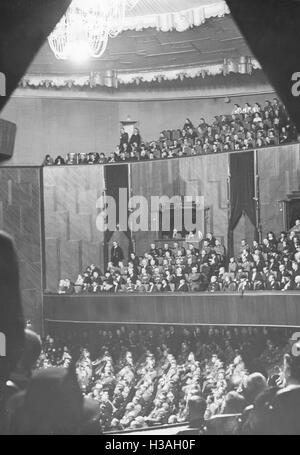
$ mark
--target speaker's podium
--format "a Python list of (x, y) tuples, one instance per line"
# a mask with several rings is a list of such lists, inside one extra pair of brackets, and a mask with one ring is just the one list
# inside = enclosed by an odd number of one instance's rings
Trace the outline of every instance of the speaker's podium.
[(14, 149), (15, 140), (16, 132), (16, 128), (17, 128), (15, 123), (2, 119), (0, 119), (0, 161), (8, 159), (12, 157)]

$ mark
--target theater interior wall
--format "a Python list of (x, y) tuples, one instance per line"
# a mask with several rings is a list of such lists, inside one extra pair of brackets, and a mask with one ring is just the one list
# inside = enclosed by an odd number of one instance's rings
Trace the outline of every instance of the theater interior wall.
[[(164, 195), (170, 197), (177, 195), (202, 196), (204, 204), (204, 209), (208, 209), (210, 218), (209, 229), (227, 245), (227, 240), (226, 235), (228, 224), (227, 177), (228, 179), (228, 154), (220, 155), (199, 156), (187, 158), (148, 163), (137, 163), (131, 165), (131, 175), (132, 193), (145, 196), (148, 202), (148, 207), (151, 208), (151, 196), (160, 196)], [(149, 244), (158, 238), (156, 231), (148, 230), (133, 233), (137, 253), (142, 254), (149, 248)], [(203, 216), (200, 222), (203, 226), (201, 230), (204, 233), (204, 210), (199, 214)], [(152, 221), (156, 224), (155, 220), (150, 218), (156, 215), (149, 213), (149, 227)]]
[[(2, 117), (17, 124), (17, 133), (14, 153), (12, 158), (0, 165), (40, 165), (48, 152), (51, 156), (65, 155), (69, 152), (103, 152), (107, 154), (113, 150), (119, 139), (119, 122), (128, 118), (138, 121), (143, 139), (147, 141), (157, 139), (161, 130), (181, 128), (187, 116), (196, 124), (203, 115), (210, 123), (215, 115), (231, 113), (234, 103), (244, 104), (246, 101), (252, 104), (256, 101), (263, 103), (265, 99), (274, 97), (273, 89), (259, 78), (247, 76), (247, 83), (233, 75), (228, 83), (226, 78), (218, 78), (216, 82), (211, 82), (199, 87), (189, 87), (165, 90), (154, 87), (142, 90), (124, 90), (109, 93), (59, 90), (18, 89), (2, 111)], [(230, 103), (224, 103), (226, 96), (230, 96)]]
[(279, 147), (269, 148), (262, 151), (258, 151), (258, 168), (260, 196), (260, 214), (263, 237), (269, 231), (279, 232), (284, 229), (284, 213), (282, 210), (282, 205), (280, 201), (287, 199), (287, 195), (293, 192), (300, 190), (300, 144), (292, 144)]
[(97, 200), (102, 194), (104, 187), (103, 166), (74, 166), (76, 167), (43, 168), (44, 194), (44, 233), (45, 237), (44, 274), (45, 290), (55, 292), (59, 279), (64, 278), (76, 279), (79, 273), (83, 272), (87, 266), (93, 263), (103, 268), (103, 246), (104, 234), (97, 229), (96, 222), (98, 211), (96, 207)]
[[(0, 169), (0, 227), (14, 235), (20, 260), (21, 280), (21, 287), (26, 319), (30, 319), (39, 331), (42, 326), (42, 290), (56, 292), (58, 280), (63, 277), (75, 278), (89, 263), (99, 264), (103, 268), (103, 255), (104, 239), (103, 234), (96, 229), (96, 218), (98, 213), (96, 203), (104, 188), (104, 166), (93, 166), (55, 167), (42, 169), (34, 167), (6, 167)], [(131, 163), (131, 182), (133, 194), (143, 194), (148, 200), (151, 195), (203, 194), (207, 205), (212, 206), (212, 230), (218, 236), (223, 238), (226, 245), (227, 237), (227, 192), (228, 154), (201, 156), (146, 163)], [(278, 201), (285, 198), (288, 193), (299, 190), (300, 144), (262, 149), (257, 152), (260, 187), (261, 219), (264, 234), (269, 230), (279, 231), (282, 227), (283, 220)], [(154, 238), (153, 233), (142, 232), (133, 234), (138, 254), (143, 253)], [(242, 220), (237, 227), (236, 236), (237, 240), (250, 230), (246, 220)]]
[(19, 259), (20, 277), (20, 286), (25, 319), (30, 320), (35, 328), (40, 332), (42, 325), (42, 295), (43, 291), (42, 282), (42, 237), (41, 214), (41, 189), (40, 168), (5, 167), (0, 169), (0, 229), (6, 231), (14, 238)]

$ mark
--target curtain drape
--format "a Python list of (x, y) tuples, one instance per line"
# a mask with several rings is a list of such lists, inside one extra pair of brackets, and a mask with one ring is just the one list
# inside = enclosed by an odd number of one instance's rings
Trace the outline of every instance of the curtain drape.
[(256, 229), (256, 218), (255, 199), (254, 162), (254, 151), (244, 152), (245, 153), (230, 154), (229, 161), (230, 159), (230, 208), (231, 206), (228, 233), (228, 247), (230, 256), (233, 255), (233, 238), (234, 230), (244, 212)]
[[(119, 225), (119, 208), (122, 201), (119, 200), (119, 192), (120, 188), (127, 189), (127, 205), (128, 207), (129, 189), (128, 168), (128, 164), (118, 164), (114, 165), (110, 164), (110, 165), (105, 166), (104, 175), (105, 175), (106, 195), (113, 197), (116, 203), (116, 224)], [(115, 231), (107, 230), (104, 234), (104, 263), (106, 267), (109, 258), (109, 242)], [(127, 224), (127, 229), (124, 233), (127, 237), (129, 241), (129, 252), (133, 251), (132, 250), (132, 241), (131, 234)], [(127, 212), (127, 221), (128, 219), (128, 210)]]

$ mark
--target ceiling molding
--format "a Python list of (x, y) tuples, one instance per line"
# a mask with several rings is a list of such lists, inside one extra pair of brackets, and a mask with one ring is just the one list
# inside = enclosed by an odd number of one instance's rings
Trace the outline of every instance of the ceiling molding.
[(181, 32), (187, 30), (192, 27), (196, 27), (202, 25), (207, 19), (214, 18), (219, 18), (231, 13), (225, 0), (199, 0), (191, 3), (192, 7), (186, 8), (188, 2), (177, 2), (177, 9), (174, 5), (176, 1), (174, 2), (165, 2), (165, 9), (160, 9), (160, 12), (155, 12), (155, 6), (148, 5), (148, 9), (143, 9), (141, 4), (140, 7), (140, 14), (138, 15), (134, 14), (134, 11), (125, 18), (125, 22), (123, 28), (125, 30), (134, 30), (138, 31), (149, 28), (154, 28), (161, 31), (166, 32), (174, 30)]
[(70, 88), (77, 87), (81, 88), (86, 87), (92, 89), (103, 86), (113, 88), (117, 88), (121, 85), (129, 85), (133, 84), (138, 85), (143, 82), (151, 83), (155, 81), (159, 82), (166, 81), (182, 80), (190, 78), (193, 79), (201, 77), (215, 76), (220, 74), (224, 76), (235, 73), (244, 74), (251, 74), (253, 70), (260, 69), (259, 63), (254, 59), (250, 57), (241, 57), (237, 59), (230, 58), (221, 60), (219, 63), (209, 63), (205, 65), (195, 66), (183, 68), (172, 68), (160, 69), (152, 71), (122, 72), (111, 71), (97, 72), (92, 72), (84, 74), (57, 75), (51, 74), (28, 74), (24, 76), (20, 82), (20, 86), (37, 88), (44, 87), (48, 89), (67, 87)]
[(94, 101), (129, 102), (161, 101), (221, 98), (231, 98), (245, 96), (249, 96), (266, 95), (274, 92), (261, 70), (256, 70), (252, 75), (230, 74), (224, 78), (222, 75), (218, 75), (205, 78), (187, 79), (183, 82), (179, 81), (171, 81), (155, 82), (151, 84), (141, 83), (138, 87), (128, 86), (124, 85), (118, 90), (102, 86), (91, 89), (87, 87), (77, 88), (73, 87), (69, 88), (65, 87), (48, 89), (43, 86), (36, 88), (25, 88), (19, 87), (14, 93), (14, 97), (18, 98), (73, 99), (77, 99)]

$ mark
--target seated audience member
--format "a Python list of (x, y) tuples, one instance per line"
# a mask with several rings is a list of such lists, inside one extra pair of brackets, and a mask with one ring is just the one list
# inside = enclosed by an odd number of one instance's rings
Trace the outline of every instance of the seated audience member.
[(247, 405), (247, 402), (245, 397), (236, 391), (230, 391), (226, 396), (223, 403), (221, 413), (224, 414), (239, 414), (243, 412)]
[[(89, 351), (81, 358), (80, 383), (85, 387), (85, 376), (90, 377), (90, 391), (87, 395), (99, 400), (102, 426), (109, 431), (117, 418), (123, 429), (131, 428), (138, 422), (141, 428), (152, 425), (174, 422), (187, 422), (188, 418), (188, 403), (191, 397), (201, 396), (206, 402), (205, 418), (211, 420), (204, 422), (209, 434), (236, 434), (240, 417), (220, 413), (233, 411), (240, 412), (246, 403), (252, 401), (259, 390), (256, 375), (249, 375), (246, 367), (252, 368), (253, 357), (249, 358), (249, 352), (253, 352), (261, 362), (260, 366), (268, 372), (268, 377), (274, 377), (273, 371), (280, 372), (281, 356), (286, 350), (289, 335), (280, 336), (276, 328), (244, 328), (180, 327), (140, 327), (134, 326), (107, 330), (91, 329), (87, 339), (79, 329), (70, 339), (68, 332), (62, 335), (67, 338), (70, 345), (86, 344), (107, 346), (93, 364), (96, 370), (92, 372)], [(59, 346), (66, 346), (65, 340), (52, 340), (52, 349), (42, 348), (46, 355), (39, 367), (46, 368), (54, 364), (60, 364), (63, 354)], [(247, 401), (242, 395), (247, 392)], [(276, 345), (268, 339), (273, 338)], [(74, 349), (74, 355), (79, 356)]]
[(205, 425), (204, 417), (206, 409), (206, 403), (205, 399), (199, 396), (193, 396), (189, 398), (187, 405), (187, 411), (188, 429), (184, 430), (178, 432), (177, 435), (198, 435), (203, 434), (204, 425)]
[(78, 155), (76, 154), (77, 153), (71, 152), (66, 155), (65, 164), (68, 165), (74, 165), (78, 164)]
[(96, 164), (96, 155), (93, 153), (88, 153), (87, 158), (87, 164), (91, 165)]
[(148, 160), (149, 158), (149, 157), (147, 153), (146, 149), (142, 148), (140, 152), (140, 158), (138, 158), (142, 161)]
[(213, 275), (214, 276), (211, 276), (210, 282), (208, 286), (208, 291), (211, 292), (215, 292), (220, 291), (220, 284), (217, 279), (217, 276)]
[(288, 231), (291, 232), (300, 233), (300, 221), (298, 218), (295, 222), (295, 225)]
[(171, 290), (170, 286), (168, 282), (164, 277), (162, 280), (162, 281), (160, 289), (160, 292), (170, 292)]
[(87, 158), (87, 154), (85, 152), (81, 152), (80, 154), (79, 152), (79, 164), (86, 164), (88, 163)]
[[(282, 231), (277, 238), (274, 232), (268, 232), (261, 244), (255, 240), (249, 244), (244, 238), (241, 242), (236, 258), (232, 257), (228, 259), (225, 248), (219, 239), (216, 239), (212, 233), (207, 233), (205, 240), (201, 233), (190, 232), (184, 239), (190, 242), (186, 249), (175, 241), (172, 247), (167, 243), (161, 248), (152, 243), (148, 252), (138, 258), (134, 253), (130, 254), (128, 263), (123, 261), (123, 251), (117, 242), (113, 243), (111, 254), (112, 261), (108, 267), (103, 286), (100, 269), (96, 268), (97, 274), (93, 276), (94, 266), (92, 265), (79, 275), (74, 285), (69, 279), (62, 279), (59, 284), (58, 293), (101, 292), (108, 292), (116, 279), (121, 282), (121, 286), (117, 286), (117, 291), (126, 291), (125, 284), (129, 276), (134, 286), (139, 278), (147, 293), (151, 279), (153, 282), (150, 287), (152, 291), (160, 289), (164, 278), (170, 286), (163, 286), (163, 291), (172, 291), (180, 286), (180, 291), (200, 291), (204, 290), (230, 292), (238, 291), (242, 293), (248, 290), (260, 291), (267, 290), (287, 292), (299, 288), (300, 262), (300, 245), (296, 230), (292, 230), (289, 234)], [(171, 234), (173, 240), (180, 240), (180, 235), (175, 228)], [(118, 275), (119, 271), (122, 279)]]
[(64, 165), (65, 163), (65, 161), (63, 157), (59, 156), (58, 155), (54, 162), (54, 165), (60, 166), (58, 165)]
[[(152, 159), (163, 158), (168, 159), (179, 156), (191, 156), (201, 154), (246, 150), (258, 147), (281, 144), (296, 141), (297, 137), (296, 129), (282, 104), (274, 104), (266, 100), (263, 108), (258, 102), (252, 106), (246, 102), (243, 108), (236, 103), (231, 116), (221, 115), (216, 115), (212, 124), (208, 125), (203, 117), (195, 130), (191, 120), (187, 118), (182, 130), (162, 131), (157, 141), (152, 141), (147, 152), (145, 144), (141, 144), (141, 137), (139, 131), (136, 127), (130, 140), (125, 130), (121, 127), (118, 153), (110, 155), (107, 162), (112, 163), (118, 161), (133, 161), (137, 159)], [(87, 158), (85, 153), (80, 153), (79, 164), (102, 164), (106, 161), (105, 157), (101, 157), (96, 153), (91, 153)], [(43, 165), (50, 165), (52, 159), (48, 156)], [(64, 164), (63, 158), (58, 157), (56, 165)], [(77, 164), (68, 158), (66, 164)], [(145, 151), (139, 152), (143, 147)]]
[(203, 275), (200, 274), (197, 270), (197, 266), (192, 266), (191, 271), (188, 275), (187, 278), (188, 283), (189, 281), (190, 286), (190, 290), (193, 292), (204, 290), (203, 283)]
[(246, 376), (244, 381), (243, 384), (242, 390), (242, 394), (245, 399), (247, 403), (247, 405), (253, 404), (258, 395), (267, 389), (267, 381), (265, 377), (260, 373), (253, 373), (248, 376)]
[(45, 157), (44, 161), (43, 162), (43, 166), (46, 166), (53, 165), (53, 160), (49, 154), (48, 153)]
[(262, 290), (264, 289), (264, 285), (263, 278), (262, 274), (259, 272), (258, 271), (256, 267), (252, 267), (252, 269), (251, 273), (249, 277), (250, 282), (253, 289), (254, 290)]
[(221, 288), (222, 292), (233, 292), (237, 290), (237, 285), (236, 283), (229, 274), (225, 274), (225, 275), (222, 282)]
[(107, 160), (106, 159), (105, 155), (102, 151), (100, 154), (98, 163), (101, 164), (105, 164)]
[(176, 292), (188, 292), (189, 290), (188, 286), (185, 279), (184, 278), (180, 278), (179, 281), (179, 283), (176, 289)]
[(58, 287), (58, 294), (72, 294), (74, 291), (74, 287), (70, 280), (68, 279), (63, 279), (65, 280), (60, 280)]
[(137, 292), (142, 292), (142, 293), (147, 291), (147, 289), (146, 285), (144, 285), (140, 279), (137, 279), (134, 287), (134, 291)]
[[(283, 386), (279, 387), (275, 386), (265, 389), (262, 393), (257, 396), (252, 409), (248, 410), (242, 430), (243, 434), (289, 435), (300, 434), (300, 417), (299, 413), (300, 407), (300, 368), (299, 357), (292, 354), (284, 354), (283, 381)], [(293, 348), (299, 351), (300, 347), (294, 345)]]

